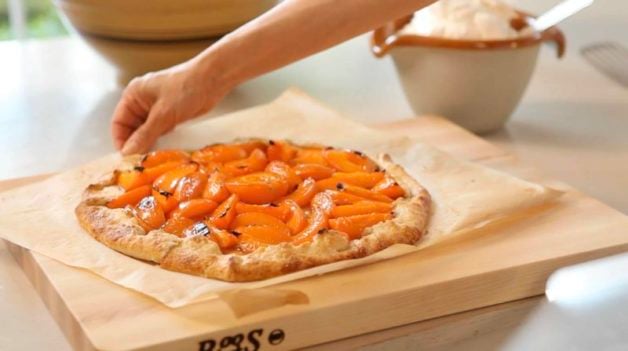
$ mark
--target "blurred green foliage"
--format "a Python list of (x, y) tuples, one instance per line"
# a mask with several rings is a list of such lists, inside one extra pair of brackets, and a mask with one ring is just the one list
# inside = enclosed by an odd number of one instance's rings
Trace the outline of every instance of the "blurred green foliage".
[[(67, 32), (60, 20), (59, 17), (51, 0), (21, 0), (26, 11), (27, 23), (27, 38), (38, 38), (65, 35)], [(0, 0), (0, 40), (12, 39), (13, 35), (10, 28), (8, 10), (8, 0)]]

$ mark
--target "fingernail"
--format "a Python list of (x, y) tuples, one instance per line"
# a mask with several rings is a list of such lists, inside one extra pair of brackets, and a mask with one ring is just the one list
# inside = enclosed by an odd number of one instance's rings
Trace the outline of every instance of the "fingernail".
[(127, 155), (135, 153), (136, 147), (135, 143), (131, 142), (126, 142), (123, 147), (122, 146), (121, 152), (123, 155)]

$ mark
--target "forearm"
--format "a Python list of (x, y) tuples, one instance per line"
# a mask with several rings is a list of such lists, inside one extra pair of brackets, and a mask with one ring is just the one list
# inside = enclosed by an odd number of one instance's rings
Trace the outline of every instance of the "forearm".
[(386, 22), (400, 17), (430, 4), (436, 0), (286, 0), (268, 12), (226, 36), (199, 55), (193, 61), (201, 73), (224, 84), (234, 86), (242, 82), (284, 66), (305, 57), (328, 48), (372, 29)]

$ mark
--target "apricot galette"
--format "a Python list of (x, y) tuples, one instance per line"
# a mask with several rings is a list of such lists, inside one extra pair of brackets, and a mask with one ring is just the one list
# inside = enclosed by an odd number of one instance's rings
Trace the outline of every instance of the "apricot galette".
[(397, 243), (414, 244), (422, 238), (429, 215), (429, 193), (385, 154), (376, 162), (360, 152), (316, 145), (298, 145), (285, 141), (246, 140), (227, 144), (213, 144), (196, 151), (162, 150), (126, 158), (115, 172), (107, 175), (103, 181), (89, 186), (76, 210), (80, 223), (94, 238), (113, 249), (133, 257), (157, 263), (165, 269), (229, 281), (247, 281), (263, 279), (337, 261), (367, 256)]

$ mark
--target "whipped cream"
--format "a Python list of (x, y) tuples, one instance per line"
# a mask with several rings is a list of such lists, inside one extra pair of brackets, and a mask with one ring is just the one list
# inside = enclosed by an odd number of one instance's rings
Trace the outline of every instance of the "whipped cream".
[(512, 39), (517, 37), (521, 34), (511, 27), (510, 20), (519, 16), (511, 6), (499, 0), (441, 0), (415, 13), (411, 21), (400, 30), (400, 34), (411, 34), (452, 39), (473, 40), (493, 40)]

